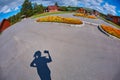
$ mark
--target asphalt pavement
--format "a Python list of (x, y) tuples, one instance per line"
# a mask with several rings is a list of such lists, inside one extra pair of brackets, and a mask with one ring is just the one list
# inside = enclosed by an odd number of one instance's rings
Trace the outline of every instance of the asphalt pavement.
[[(47, 55), (43, 53), (44, 50), (48, 50), (50, 53), (52, 60), (52, 62), (47, 64), (51, 72), (51, 79), (54, 80), (120, 80), (120, 40), (118, 39), (111, 38), (107, 36), (98, 30), (97, 26), (88, 24), (85, 23), (83, 26), (78, 27), (70, 26), (70, 24), (57, 23), (45, 22), (36, 22), (35, 19), (28, 18), (23, 20), (22, 21), (15, 24), (4, 31), (0, 36), (0, 80), (40, 80), (40, 79), (37, 73), (37, 69), (32, 67), (30, 67), (30, 63), (32, 62), (34, 58), (33, 56), (36, 51), (40, 50), (42, 53), (42, 57)], [(61, 16), (72, 17), (72, 14), (60, 14)]]

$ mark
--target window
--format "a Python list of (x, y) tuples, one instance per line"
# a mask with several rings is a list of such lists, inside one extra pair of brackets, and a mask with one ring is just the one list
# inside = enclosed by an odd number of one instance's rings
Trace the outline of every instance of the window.
[(118, 23), (120, 23), (120, 18), (118, 18)]

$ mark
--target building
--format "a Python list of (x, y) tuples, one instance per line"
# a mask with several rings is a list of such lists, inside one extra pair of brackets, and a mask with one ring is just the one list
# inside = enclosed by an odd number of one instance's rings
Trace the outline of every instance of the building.
[(10, 21), (6, 19), (4, 19), (0, 24), (0, 32), (2, 32), (10, 26)]
[(48, 6), (45, 10), (45, 12), (54, 12), (58, 11), (58, 7), (54, 5), (52, 6)]
[(93, 10), (92, 13), (93, 15), (98, 16), (99, 16), (99, 12), (97, 10)]
[(115, 16), (108, 14), (107, 17), (107, 19), (119, 25), (120, 25), (120, 16)]
[(86, 10), (84, 8), (80, 8), (75, 12), (82, 13), (86, 13)]

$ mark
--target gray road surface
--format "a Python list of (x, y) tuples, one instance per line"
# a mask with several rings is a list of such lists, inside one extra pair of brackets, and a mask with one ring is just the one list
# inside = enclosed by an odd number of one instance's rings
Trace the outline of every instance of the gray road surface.
[[(0, 80), (40, 80), (35, 68), (30, 67), (30, 64), (33, 59), (33, 55), (38, 49), (42, 52), (47, 49), (47, 51), (48, 49), (53, 60), (52, 62), (48, 64), (49, 67), (51, 71), (51, 76), (52, 80), (120, 80), (120, 40), (116, 39), (109, 38), (109, 37), (102, 33), (97, 29), (97, 26), (86, 24), (84, 26), (78, 27), (56, 23), (38, 23), (33, 19), (26, 19), (12, 26), (3, 32), (0, 36)], [(62, 15), (65, 16), (65, 14)]]
[[(91, 19), (82, 17), (76, 16), (72, 16), (76, 13), (71, 13), (69, 14), (63, 14), (65, 15), (61, 14), (57, 14), (57, 15), (65, 17), (70, 17), (77, 18), (83, 21), (94, 23), (100, 25), (100, 24), (104, 24), (114, 27), (114, 25), (112, 25), (100, 19)], [(55, 13), (54, 15), (56, 15)]]

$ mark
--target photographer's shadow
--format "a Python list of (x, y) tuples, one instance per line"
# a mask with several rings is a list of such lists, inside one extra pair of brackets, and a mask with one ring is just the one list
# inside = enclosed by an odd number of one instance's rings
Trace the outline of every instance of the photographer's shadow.
[(40, 51), (36, 51), (34, 55), (34, 59), (31, 63), (30, 66), (32, 67), (36, 67), (37, 68), (37, 72), (39, 76), (41, 79), (42, 80), (51, 80), (51, 72), (47, 64), (48, 63), (52, 62), (51, 55), (50, 57), (49, 51), (44, 50), (46, 51), (43, 52), (48, 54), (48, 58), (44, 57), (41, 56), (41, 52)]

